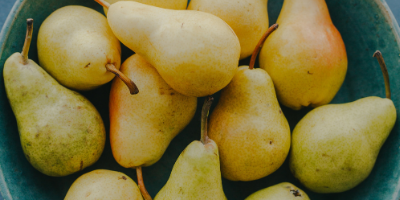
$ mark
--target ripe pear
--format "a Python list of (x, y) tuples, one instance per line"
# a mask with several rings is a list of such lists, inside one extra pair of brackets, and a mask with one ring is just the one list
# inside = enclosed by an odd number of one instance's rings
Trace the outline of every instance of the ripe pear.
[(279, 30), (273, 33), (266, 41), (260, 54), (260, 67), (266, 70), (273, 80), (276, 90), (279, 102), (292, 109), (297, 110), (307, 106), (316, 107), (329, 103), (334, 97), (340, 88), (345, 78), (347, 70), (347, 56), (345, 46), (340, 34), (333, 24), (331, 20), (325, 0), (285, 0), (277, 22), (280, 26)]
[(65, 176), (81, 170), (95, 163), (99, 158), (104, 148), (106, 136), (103, 122), (95, 107), (83, 96), (62, 86), (33, 61), (27, 58), (32, 35), (32, 26), (33, 20), (29, 19), (27, 38), (22, 53), (15, 53), (7, 59), (4, 66), (3, 73), (6, 93), (16, 118), (22, 147), (26, 157), (33, 167), (45, 174), (51, 176)]
[(79, 177), (72, 185), (68, 191), (66, 196), (64, 200), (126, 200), (143, 200), (142, 196), (136, 183), (129, 177), (123, 173), (109, 170), (98, 169), (85, 174)]
[[(43, 22), (40, 28), (37, 42), (37, 46), (40, 65), (61, 84), (69, 88), (77, 90), (90, 90), (98, 87), (112, 80), (120, 67), (121, 61), (121, 48), (120, 43), (111, 30), (105, 17), (95, 10), (81, 6), (66, 6), (55, 11)], [(133, 94), (138, 92), (133, 83), (127, 82), (128, 86), (130, 87)]]
[(241, 49), (240, 60), (250, 56), (255, 48), (259, 40), (268, 29), (269, 23), (267, 5), (268, 0), (242, 0), (234, 3), (230, 0), (191, 0), (187, 10), (196, 10), (210, 13), (224, 20), (234, 31), (239, 38)]
[(178, 158), (178, 159), (174, 165), (169, 179), (164, 187), (159, 192), (153, 200), (196, 200), (194, 199), (203, 200), (207, 199), (220, 200), (227, 200), (223, 191), (222, 184), (218, 148), (215, 142), (207, 137), (207, 117), (212, 101), (212, 97), (208, 97), (202, 109), (201, 128), (202, 132), (201, 141), (194, 141), (188, 145)]
[(279, 184), (257, 191), (245, 199), (246, 200), (310, 200), (307, 194), (303, 191), (292, 184), (287, 182), (284, 182)]
[(343, 192), (353, 188), (367, 178), (373, 167), (382, 146), (389, 135), (396, 121), (396, 109), (390, 97), (389, 83), (387, 70), (384, 70), (387, 89), (388, 93), (387, 98), (373, 97), (367, 97), (350, 103), (326, 105), (315, 109), (307, 114), (296, 126), (293, 132), (292, 141), (292, 149), (289, 161), (291, 170), (294, 176), (305, 186), (314, 192), (323, 193), (334, 193)]
[(110, 139), (112, 150), (114, 157), (119, 164), (126, 168), (134, 168), (142, 166), (149, 166), (155, 163), (161, 158), (172, 139), (190, 122), (195, 113), (197, 105), (197, 98), (184, 96), (169, 87), (153, 67), (143, 58), (139, 54), (135, 54), (124, 62), (120, 70), (129, 77), (137, 82), (142, 91), (136, 95), (130, 95), (123, 82), (118, 79), (114, 80), (111, 88), (109, 108), (110, 114)]
[[(132, 1), (119, 1), (109, 6), (108, 16), (108, 21), (111, 28), (118, 39), (129, 48), (146, 59), (150, 64), (156, 68), (158, 72), (171, 88), (184, 95), (189, 96), (201, 97), (213, 94), (225, 87), (233, 77), (237, 69), (240, 53), (240, 44), (236, 35), (230, 27), (222, 20), (214, 15), (198, 11), (176, 10), (165, 9), (147, 5)], [(109, 5), (103, 0), (95, 0), (107, 7)]]
[[(220, 99), (210, 118), (209, 135), (219, 146), (221, 158), (221, 170), (224, 178), (234, 181), (250, 181), (262, 178), (276, 171), (284, 162), (289, 152), (290, 146), (290, 127), (279, 105), (272, 80), (266, 71), (262, 69), (253, 69), (254, 63), (249, 66), (241, 66), (232, 80), (227, 87), (222, 90)], [(253, 61), (257, 54), (253, 54)]]
[[(129, 0), (131, 1), (135, 1), (141, 3), (158, 7), (162, 8), (178, 10), (185, 10), (187, 6), (188, 1), (186, 0)], [(123, 0), (104, 0), (110, 4), (112, 4)], [(105, 8), (104, 7), (104, 11), (107, 15), (108, 10)]]

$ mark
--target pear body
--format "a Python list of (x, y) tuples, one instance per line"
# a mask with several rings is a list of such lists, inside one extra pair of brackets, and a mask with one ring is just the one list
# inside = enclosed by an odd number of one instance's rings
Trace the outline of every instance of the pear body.
[(99, 158), (104, 148), (105, 142), (105, 130), (103, 122), (99, 114), (95, 108), (85, 97), (62, 86), (33, 61), (29, 59), (28, 64), (24, 65), (22, 57), (20, 53), (14, 53), (6, 62), (3, 71), (5, 86), (8, 98), (16, 118), (21, 142), (22, 148), (28, 161), (38, 170), (43, 173), (50, 176), (65, 176), (81, 170), (95, 163)]
[(197, 11), (177, 10), (172, 10), (159, 8), (131, 1), (121, 1), (111, 5), (108, 14), (108, 21), (112, 30), (118, 39), (129, 48), (146, 59), (151, 65), (155, 67), (160, 75), (173, 89), (182, 94), (189, 96), (201, 97), (213, 94), (220, 90), (228, 84), (233, 77), (237, 69), (240, 53), (240, 46), (238, 38), (228, 24), (216, 16), (206, 13)]
[[(135, 1), (141, 3), (158, 7), (162, 8), (178, 10), (185, 10), (187, 6), (188, 1), (186, 0), (132, 0), (130, 1)], [(122, 0), (107, 0), (105, 1), (111, 4), (115, 3)], [(108, 10), (105, 7), (104, 10), (107, 15)]]
[(246, 200), (309, 200), (309, 198), (307, 194), (303, 191), (292, 184), (287, 182), (285, 182), (257, 191), (245, 199)]
[(137, 185), (131, 178), (124, 174), (116, 171), (98, 169), (85, 174), (79, 177), (72, 185), (68, 191), (66, 196), (64, 200), (126, 200), (143, 200), (142, 196), (139, 189)]
[(180, 155), (173, 168), (169, 179), (164, 187), (159, 192), (153, 200), (202, 200), (206, 199), (221, 200), (227, 200), (223, 191), (220, 168), (218, 148), (215, 142), (209, 139), (209, 142), (205, 145), (199, 141), (194, 141), (186, 147), (186, 148)]
[(120, 43), (113, 33), (108, 25), (107, 20), (103, 15), (92, 9), (81, 6), (66, 6), (55, 11), (42, 23), (38, 35), (37, 46), (40, 65), (61, 84), (69, 88), (76, 90), (88, 90), (96, 88), (110, 81), (114, 78), (114, 74), (107, 71), (105, 66), (113, 63), (118, 70), (121, 63), (121, 50)]
[(230, 0), (191, 0), (187, 10), (196, 10), (210, 13), (223, 19), (234, 31), (239, 38), (241, 49), (240, 59), (244, 59), (252, 54), (258, 42), (262, 36), (267, 30), (269, 26), (268, 12), (267, 7), (267, 0), (242, 0), (234, 3)]
[(221, 170), (223, 177), (233, 181), (250, 181), (262, 178), (270, 174), (279, 168), (283, 163), (288, 154), (290, 147), (290, 127), (282, 111), (276, 98), (274, 86), (272, 81), (268, 74), (262, 69), (251, 69), (247, 66), (241, 66), (229, 85), (223, 89), (218, 104), (211, 115), (208, 130), (209, 137), (215, 141), (219, 147), (221, 163)]
[(115, 79), (113, 82), (110, 94), (110, 137), (111, 145), (114, 157), (119, 164), (126, 168), (131, 168), (141, 166), (148, 166), (153, 164), (161, 158), (172, 139), (190, 122), (195, 113), (197, 105), (197, 98), (193, 97), (188, 97), (178, 93), (168, 86), (154, 68), (139, 55), (135, 54), (126, 60), (121, 67), (121, 71), (132, 80), (136, 82), (141, 92), (135, 95), (131, 95), (129, 91), (121, 80)]
[(374, 165), (380, 149), (388, 136), (394, 125), (396, 120), (396, 110), (391, 100), (377, 97), (367, 97), (351, 103), (333, 105), (327, 105), (317, 108), (310, 112), (298, 123), (293, 132), (292, 141), (292, 148), (289, 161), (291, 170), (294, 176), (305, 186), (314, 192), (323, 193), (334, 193), (346, 191), (354, 187), (364, 180), (370, 173)]
[(347, 56), (344, 43), (339, 32), (332, 23), (325, 0), (285, 0), (282, 10), (277, 21), (279, 28), (266, 40), (260, 53), (260, 67), (266, 70), (273, 80), (276, 89), (279, 102), (288, 107), (297, 110), (307, 106), (316, 107), (329, 103), (334, 97), (340, 88), (345, 78), (347, 70)]

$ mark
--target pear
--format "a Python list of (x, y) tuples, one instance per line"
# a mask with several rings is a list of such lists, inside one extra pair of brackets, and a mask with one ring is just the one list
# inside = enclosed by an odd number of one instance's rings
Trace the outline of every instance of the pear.
[(284, 182), (279, 184), (257, 191), (245, 199), (246, 200), (310, 200), (307, 194), (303, 191), (292, 184), (287, 182)]
[(347, 56), (345, 46), (340, 34), (333, 24), (331, 20), (325, 0), (285, 0), (277, 22), (281, 27), (267, 39), (261, 51), (259, 61), (260, 67), (266, 70), (273, 80), (276, 90), (279, 102), (285, 106), (295, 110), (298, 110), (306, 106), (317, 107), (329, 103), (334, 97), (340, 88), (345, 78), (347, 70)]
[(250, 66), (241, 66), (231, 82), (227, 87), (222, 90), (220, 99), (210, 118), (209, 135), (219, 146), (221, 158), (221, 170), (224, 178), (234, 181), (250, 181), (262, 178), (276, 171), (284, 162), (289, 152), (290, 146), (290, 127), (280, 107), (275, 94), (274, 84), (266, 71), (262, 69), (253, 69), (255, 59), (262, 42), (270, 32), (277, 28), (276, 24), (269, 29), (267, 33), (262, 39), (252, 58)]
[(143, 200), (140, 192), (138, 187), (134, 181), (129, 177), (123, 173), (109, 170), (99, 169), (85, 174), (79, 177), (72, 185), (68, 191), (66, 196), (63, 200), (111, 200), (109, 199), (118, 200)]
[(32, 19), (28, 19), (28, 28), (26, 40), (22, 53), (15, 53), (6, 60), (3, 71), (6, 93), (16, 118), (22, 147), (26, 157), (33, 167), (45, 174), (51, 176), (65, 176), (81, 170), (95, 163), (99, 158), (104, 148), (105, 142), (105, 130), (103, 122), (95, 107), (83, 96), (62, 86), (33, 61), (28, 59), (28, 53), (32, 36)]
[(210, 13), (224, 20), (235, 32), (240, 42), (241, 49), (240, 60), (250, 56), (255, 48), (259, 40), (268, 29), (269, 23), (267, 5), (268, 0), (243, 0), (232, 3), (232, 0), (191, 0), (187, 10), (196, 10)]
[(208, 138), (207, 133), (207, 118), (210, 107), (213, 100), (212, 97), (208, 97), (205, 102), (202, 110), (201, 125), (201, 141), (194, 141), (188, 145), (182, 153), (181, 153), (173, 167), (170, 177), (166, 184), (159, 192), (153, 200), (203, 200), (207, 199), (220, 200), (226, 200), (222, 185), (219, 158), (218, 147), (214, 141)]
[[(314, 192), (323, 193), (334, 193), (343, 192), (352, 189), (368, 177), (374, 165), (380, 150), (385, 141), (389, 135), (396, 121), (396, 109), (390, 97), (389, 81), (386, 67), (382, 64), (387, 91), (387, 98), (373, 97), (367, 97), (350, 103), (326, 105), (315, 109), (307, 114), (296, 126), (293, 132), (292, 141), (292, 149), (289, 161), (291, 170), (294, 176), (305, 186)], [(377, 52), (375, 56), (382, 60), (381, 53)]]
[(225, 87), (231, 80), (236, 72), (240, 55), (240, 44), (236, 35), (230, 27), (222, 20), (214, 15), (198, 11), (176, 10), (165, 9), (147, 5), (132, 1), (121, 1), (110, 5), (102, 0), (95, 0), (109, 9), (108, 14), (108, 21), (111, 28), (118, 39), (129, 48), (141, 56), (157, 69), (158, 72), (171, 88), (184, 95), (189, 96), (201, 97), (213, 94)]
[(40, 65), (61, 84), (69, 88), (76, 90), (90, 90), (98, 87), (112, 80), (116, 74), (121, 77), (128, 86), (132, 94), (138, 93), (138, 90), (134, 83), (118, 72), (121, 62), (121, 48), (120, 43), (113, 33), (109, 26), (105, 17), (93, 9), (81, 6), (67, 6), (57, 10), (44, 20), (40, 28), (37, 42), (37, 46)]
[[(135, 1), (141, 3), (158, 7), (162, 8), (178, 10), (185, 10), (187, 6), (188, 1), (186, 0), (132, 0), (130, 1)], [(123, 0), (104, 0), (110, 4), (112, 4)], [(104, 11), (107, 15), (108, 10), (105, 8), (104, 7)]]

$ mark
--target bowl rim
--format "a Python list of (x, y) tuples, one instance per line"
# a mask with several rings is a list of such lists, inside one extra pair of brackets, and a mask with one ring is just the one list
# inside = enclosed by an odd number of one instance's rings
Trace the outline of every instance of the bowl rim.
[[(0, 35), (0, 60), (3, 53), (6, 39), (7, 39), (11, 31), (10, 28), (16, 19), (15, 16), (18, 15), (27, 0), (16, 0), (1, 30)], [(398, 45), (400, 48), (400, 28), (398, 23), (387, 3), (386, 0), (374, 0), (380, 9), (382, 10), (386, 20), (387, 20), (396, 39)], [(3, 171), (0, 162), (0, 195), (6, 200), (13, 200), (12, 196), (9, 190), (3, 174)], [(400, 195), (400, 178), (392, 197), (393, 200)]]

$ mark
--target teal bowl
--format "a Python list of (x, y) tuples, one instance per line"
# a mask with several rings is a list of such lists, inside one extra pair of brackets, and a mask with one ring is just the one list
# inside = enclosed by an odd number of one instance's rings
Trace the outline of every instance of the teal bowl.
[[(378, 63), (372, 56), (375, 50), (380, 50), (385, 57), (391, 79), (392, 97), (396, 107), (400, 108), (400, 62), (400, 31), (397, 23), (384, 0), (327, 0), (333, 22), (341, 33), (346, 45), (349, 62), (348, 72), (344, 84), (332, 103), (341, 103), (348, 102), (372, 95), (384, 97), (385, 90), (383, 78)], [(136, 181), (136, 172), (132, 169), (126, 169), (118, 165), (112, 155), (109, 142), (107, 142), (104, 152), (98, 162), (78, 173), (65, 177), (59, 178), (49, 177), (40, 173), (29, 164), (24, 155), (21, 147), (15, 118), (12, 112), (6, 96), (3, 79), (0, 80), (0, 192), (6, 200), (28, 199), (45, 200), (63, 199), (74, 180), (84, 173), (97, 169), (107, 169), (124, 172)], [(395, 127), (381, 150), (375, 166), (370, 176), (360, 185), (349, 191), (337, 194), (318, 194), (305, 189), (291, 174), (286, 161), (279, 170), (265, 178), (250, 182), (233, 182), (223, 179), (224, 192), (229, 200), (242, 200), (255, 191), (285, 181), (293, 183), (306, 191), (312, 199), (339, 199), (366, 200), (387, 199), (398, 200), (400, 196), (400, 136), (399, 121), (397, 121)], [(92, 0), (17, 0), (15, 5), (0, 35), (0, 69), (1, 73), (5, 61), (12, 53), (21, 51), (24, 40), (26, 27), (25, 22), (27, 18), (34, 18), (34, 34), (32, 46), (29, 56), (32, 60), (37, 61), (36, 41), (39, 28), (44, 19), (58, 8), (68, 5), (81, 5), (93, 8), (103, 13), (102, 8)], [(167, 181), (174, 163), (184, 148), (192, 141), (200, 139), (200, 112), (197, 110), (196, 116), (183, 132), (178, 135), (171, 143), (161, 160), (152, 166), (143, 169), (145, 183), (150, 194), (154, 197)], [(83, 93), (97, 108), (105, 121), (107, 130), (109, 129), (108, 104), (108, 99), (110, 84), (106, 84), (98, 89)], [(310, 109), (295, 111), (283, 108), (292, 129), (297, 123)], [(282, 6), (283, 0), (271, 0), (268, 5), (271, 24), (275, 22)], [(123, 60), (134, 53), (128, 49), (123, 47)], [(202, 97), (199, 101), (199, 108), (204, 101)], [(248, 64), (249, 60), (241, 61), (241, 64)], [(219, 94), (214, 97), (218, 100)]]

